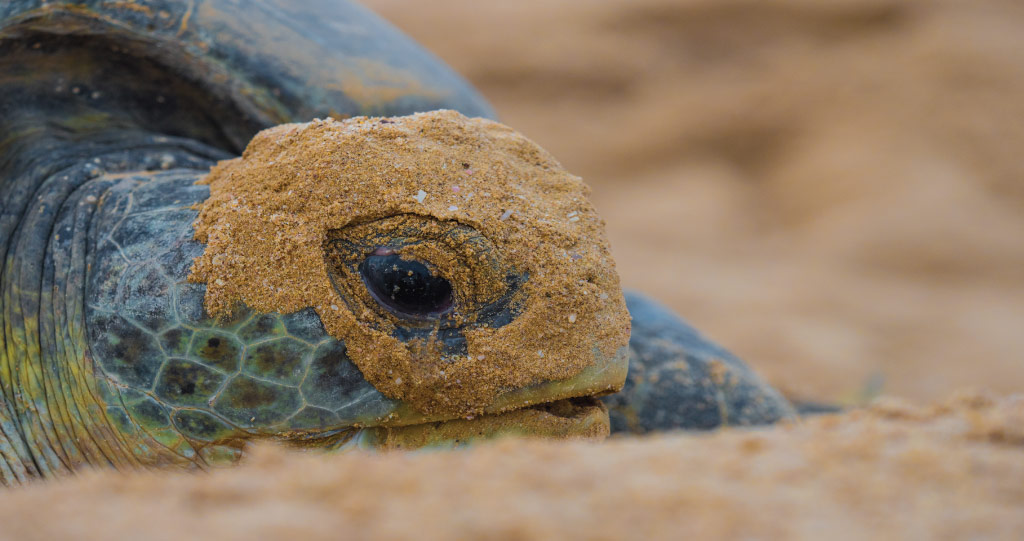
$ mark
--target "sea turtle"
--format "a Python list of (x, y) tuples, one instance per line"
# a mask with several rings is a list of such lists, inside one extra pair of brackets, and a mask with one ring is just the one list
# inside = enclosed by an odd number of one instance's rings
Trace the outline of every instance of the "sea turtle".
[(769, 423), (794, 415), (788, 402), (733, 356), (707, 341), (666, 309), (637, 294), (621, 294), (602, 229), (581, 183), (531, 142), (495, 122), (487, 102), (448, 68), (367, 10), (343, 1), (156, 0), (128, 2), (15, 0), (0, 4), (0, 246), (5, 256), (0, 277), (0, 480), (5, 484), (64, 474), (86, 465), (202, 467), (236, 460), (245, 441), (260, 438), (325, 449), (446, 445), (504, 433), (601, 437), (611, 430), (629, 432)]

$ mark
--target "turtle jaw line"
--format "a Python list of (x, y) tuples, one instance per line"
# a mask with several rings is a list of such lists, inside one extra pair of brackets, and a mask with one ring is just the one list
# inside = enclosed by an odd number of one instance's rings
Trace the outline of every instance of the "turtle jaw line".
[[(565, 399), (575, 399), (583, 397), (599, 397), (619, 391), (625, 382), (628, 365), (628, 346), (622, 346), (612, 355), (602, 355), (595, 346), (594, 361), (575, 376), (562, 380), (553, 380), (503, 392), (474, 416), (501, 414), (535, 406), (541, 406)], [(411, 425), (460, 419), (467, 416), (435, 415), (425, 414), (414, 409), (409, 405), (402, 403), (384, 419), (368, 419), (361, 424), (366, 427), (381, 426), (392, 428)]]
[(607, 408), (597, 397), (619, 391), (626, 375), (628, 348), (622, 347), (613, 357), (596, 356), (593, 364), (576, 376), (565, 380), (546, 382), (504, 393), (480, 414), (458, 417), (425, 415), (402, 403), (387, 419), (369, 419), (355, 425), (276, 434), (272, 439), (297, 447), (337, 450), (355, 447), (367, 449), (414, 449), (424, 447), (452, 447), (475, 441), (507, 436), (534, 437), (552, 439), (581, 439), (602, 440), (610, 434), (610, 422)]
[(610, 422), (607, 409), (598, 397), (618, 391), (624, 382), (628, 365), (628, 347), (622, 347), (612, 356), (600, 355), (595, 348), (595, 361), (580, 373), (566, 380), (550, 381), (503, 393), (480, 414), (460, 417), (423, 415), (404, 405), (399, 407), (390, 418), (366, 423), (351, 437), (356, 447), (380, 449), (413, 449), (423, 447), (451, 447), (474, 441), (506, 436), (520, 436), (553, 439), (603, 439), (610, 434)]
[(607, 408), (594, 395), (576, 398), (562, 399), (499, 413), (412, 424), (396, 427), (382, 426), (361, 428), (352, 440), (356, 447), (383, 450), (411, 450), (423, 448), (449, 448), (509, 436), (562, 440), (569, 439), (603, 440), (611, 433)]
[(296, 449), (317, 449), (328, 452), (335, 452), (359, 449), (370, 451), (404, 450), (453, 448), (504, 437), (536, 438), (554, 440), (579, 440), (602, 441), (610, 434), (610, 420), (606, 406), (595, 395), (576, 398), (563, 399), (499, 413), (417, 423), (394, 427), (388, 426), (346, 426), (327, 429), (278, 433), (263, 438)]
[(600, 440), (610, 434), (608, 411), (596, 394), (577, 397), (560, 399), (496, 413), (432, 420), (395, 426), (386, 425), (364, 426), (359, 425), (279, 433), (267, 438), (289, 446), (304, 448), (332, 448), (343, 446), (351, 440), (358, 440), (358, 447), (378, 449), (413, 449), (423, 447), (455, 446), (477, 440), (492, 439), (504, 436), (515, 436), (560, 439), (574, 438)]

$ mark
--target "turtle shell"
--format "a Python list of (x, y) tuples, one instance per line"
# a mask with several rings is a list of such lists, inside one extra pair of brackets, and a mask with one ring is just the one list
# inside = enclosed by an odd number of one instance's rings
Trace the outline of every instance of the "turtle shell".
[[(364, 7), (342, 0), (283, 1), (153, 0), (133, 2), (16, 0), (0, 4), (0, 41), (53, 50), (53, 54), (71, 59), (65, 67), (72, 70), (75, 63), (88, 65), (95, 77), (77, 78), (84, 96), (99, 92), (98, 100), (111, 87), (137, 90), (153, 99), (148, 108), (173, 114), (184, 110), (180, 95), (194, 89), (210, 102), (204, 110), (215, 137), (205, 133), (200, 139), (234, 153), (240, 152), (257, 131), (278, 124), (331, 116), (337, 118), (361, 115), (391, 116), (444, 108), (457, 110), (468, 116), (493, 117), (493, 110), (471, 86), (430, 53)], [(165, 99), (157, 100), (148, 77), (135, 66), (126, 66), (125, 55), (159, 65), (162, 75), (169, 74), (184, 85), (166, 87)], [(25, 79), (10, 71), (0, 75), (0, 87), (24, 86)], [(112, 110), (124, 102), (110, 102)]]

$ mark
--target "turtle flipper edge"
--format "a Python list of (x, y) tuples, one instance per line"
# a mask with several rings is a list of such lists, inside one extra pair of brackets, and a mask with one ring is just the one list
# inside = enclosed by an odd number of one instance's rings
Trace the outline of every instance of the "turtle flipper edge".
[(638, 293), (625, 292), (627, 306), (632, 318), (630, 346), (629, 375), (621, 392), (602, 398), (610, 411), (612, 432), (643, 433), (675, 429), (704, 430), (725, 426), (743, 426), (768, 424), (797, 416), (794, 409), (781, 394), (765, 382), (740, 359), (704, 337), (667, 308)]

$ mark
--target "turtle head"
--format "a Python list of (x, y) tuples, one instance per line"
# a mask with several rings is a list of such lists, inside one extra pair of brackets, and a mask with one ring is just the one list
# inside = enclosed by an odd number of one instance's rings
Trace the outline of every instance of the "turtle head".
[[(447, 111), (392, 118), (360, 118), (278, 126), (257, 134), (241, 157), (219, 163), (202, 183), (210, 187), (194, 224), (194, 236), (172, 250), (195, 249), (187, 280), (176, 284), (175, 303), (190, 312), (186, 353), (159, 368), (151, 395), (170, 404), (175, 425), (193, 435), (207, 424), (227, 432), (201, 435), (208, 440), (240, 432), (305, 441), (357, 426), (377, 444), (417, 445), (506, 432), (557, 435), (591, 435), (606, 429), (606, 415), (597, 401), (566, 401), (618, 391), (626, 377), (629, 319), (601, 221), (587, 199), (587, 187), (535, 144), (502, 124)], [(185, 404), (181, 395), (187, 390), (197, 397)], [(208, 384), (194, 374), (213, 373)]]
[(500, 412), (535, 404), (617, 390), (624, 379), (629, 328), (628, 317), (601, 221), (588, 201), (586, 186), (532, 141), (494, 121), (467, 118), (450, 110), (400, 117), (317, 121), (276, 127), (257, 134), (241, 158), (220, 163), (205, 181), (212, 189), (196, 223), (196, 238), (207, 245), (204, 254), (196, 260), (190, 279), (207, 285), (205, 306), (212, 314), (229, 313), (238, 303), (264, 313), (314, 309), (329, 336), (344, 343), (348, 357), (372, 387), (401, 404), (382, 422), (400, 424)]

